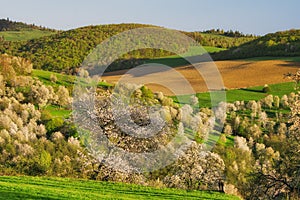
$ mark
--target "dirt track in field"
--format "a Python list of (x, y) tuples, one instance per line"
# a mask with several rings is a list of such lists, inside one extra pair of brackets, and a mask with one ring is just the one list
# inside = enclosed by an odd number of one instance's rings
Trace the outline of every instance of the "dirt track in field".
[[(192, 93), (188, 89), (188, 85), (191, 85), (195, 92), (203, 92), (208, 90), (208, 88), (215, 89), (222, 87), (218, 74), (214, 66), (216, 66), (221, 75), (225, 88), (239, 88), (269, 84), (290, 81), (284, 78), (283, 74), (290, 72), (295, 73), (300, 67), (300, 63), (296, 63), (287, 61), (273, 60), (269, 60), (267, 61), (221, 61), (200, 63), (196, 65), (197, 70), (192, 66), (185, 66), (174, 68), (175, 70), (170, 69), (168, 70), (144, 70), (145, 68), (140, 71), (130, 71), (124, 70), (106, 73), (102, 78), (108, 82), (112, 82), (115, 83), (119, 81), (121, 77), (125, 81), (131, 81), (137, 83), (148, 83), (147, 86), (154, 91), (163, 91), (166, 95)], [(199, 73), (199, 70), (206, 74), (202, 77)], [(185, 84), (185, 80), (189, 80), (189, 84)], [(179, 76), (178, 72), (184, 76), (184, 78)], [(206, 76), (206, 81), (202, 78)], [(168, 89), (173, 89), (173, 92)], [(207, 82), (209, 86), (206, 85)]]

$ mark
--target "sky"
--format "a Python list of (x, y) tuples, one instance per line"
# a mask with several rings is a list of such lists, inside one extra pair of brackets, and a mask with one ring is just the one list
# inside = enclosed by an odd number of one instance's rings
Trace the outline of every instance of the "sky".
[(14, 21), (20, 21), (48, 27), (61, 30), (66, 30), (76, 28), (83, 26), (92, 25), (118, 23), (136, 23), (151, 24), (173, 29), (189, 31), (200, 31), (214, 28), (218, 28), (226, 30), (237, 30), (249, 34), (263, 35), (267, 33), (296, 28), (300, 28), (300, 0), (105, 0), (44, 0), (1, 0), (1, 5), (0, 18), (8, 18)]

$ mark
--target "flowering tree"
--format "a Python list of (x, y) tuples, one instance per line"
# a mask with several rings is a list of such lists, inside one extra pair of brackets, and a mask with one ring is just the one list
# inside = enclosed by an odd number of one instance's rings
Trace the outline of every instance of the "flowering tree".
[(225, 166), (223, 161), (218, 154), (208, 152), (201, 150), (201, 145), (194, 142), (190, 149), (186, 152), (184, 156), (180, 157), (178, 161), (172, 166), (173, 170), (169, 170), (173, 172), (169, 174), (164, 178), (164, 183), (170, 187), (173, 187), (185, 189), (198, 189), (219, 190), (219, 183), (224, 181), (224, 172)]
[[(280, 152), (274, 152), (271, 147), (265, 148), (265, 146), (262, 147), (256, 146), (259, 153), (259, 157), (261, 161), (255, 175), (254, 183), (254, 193), (252, 194), (252, 198), (269, 199), (279, 198), (296, 199), (300, 198), (300, 135), (300, 101), (299, 96), (295, 94), (292, 101), (290, 101), (291, 105), (290, 104), (291, 112), (289, 122), (290, 127), (286, 130), (286, 126), (280, 125), (277, 131), (281, 134), (285, 133), (285, 137), (281, 137), (281, 146), (283, 147)], [(297, 86), (300, 81), (300, 70), (295, 74), (288, 74), (287, 76), (293, 80)], [(286, 104), (286, 100), (282, 101), (284, 106)]]

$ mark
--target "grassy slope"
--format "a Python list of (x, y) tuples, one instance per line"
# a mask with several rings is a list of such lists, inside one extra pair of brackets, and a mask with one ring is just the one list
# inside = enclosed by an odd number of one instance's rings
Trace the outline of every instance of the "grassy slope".
[[(75, 76), (61, 74), (59, 73), (52, 72), (41, 70), (33, 70), (32, 75), (34, 77), (36, 77), (41, 80), (44, 84), (49, 85), (56, 87), (58, 87), (58, 85), (62, 85), (66, 87), (71, 87), (73, 84), (75, 80)], [(54, 83), (50, 81), (50, 76), (51, 74), (55, 75), (57, 77), (57, 81), (58, 82)]]
[[(165, 57), (150, 59), (145, 61), (145, 63), (157, 63), (166, 65), (172, 67), (177, 67), (190, 64), (187, 60), (183, 58), (178, 55), (172, 55), (174, 56), (169, 56)], [(196, 56), (200, 54), (218, 52), (226, 50), (225, 48), (221, 48), (208, 46), (203, 46), (203, 51), (197, 47), (198, 48), (190, 48), (189, 51), (181, 55), (184, 57)]]
[(222, 48), (207, 46), (203, 46), (204, 49), (209, 53), (219, 52), (225, 50), (226, 50), (226, 48)]
[(236, 197), (217, 192), (201, 191), (189, 191), (173, 189), (156, 189), (151, 187), (147, 187), (129, 184), (106, 182), (92, 181), (76, 179), (60, 178), (22, 177), (10, 177), (2, 176), (0, 179), (0, 199), (69, 199), (67, 200), (76, 199), (221, 199), (239, 199)]
[[(66, 75), (61, 74), (47, 71), (39, 70), (33, 70), (32, 75), (32, 77), (35, 77), (42, 81), (44, 84), (53, 86), (55, 88), (59, 86), (60, 85), (62, 85), (70, 89), (71, 89), (73, 84), (75, 80), (75, 78), (74, 76)], [(45, 109), (50, 112), (52, 116), (57, 117), (59, 117), (68, 118), (71, 112), (71, 110), (68, 110), (57, 107), (59, 106), (48, 105)], [(55, 83), (51, 82), (50, 79), (50, 75), (53, 74), (57, 77), (57, 82)]]
[[(76, 76), (69, 75), (58, 73), (47, 71), (42, 70), (38, 70), (34, 69), (32, 73), (32, 77), (35, 77), (42, 81), (44, 84), (53, 86), (55, 88), (59, 86), (60, 85), (62, 85), (68, 88), (70, 89), (68, 90), (72, 90), (74, 83), (76, 80)], [(104, 82), (100, 82), (99, 85), (101, 87), (108, 87), (112, 86), (112, 84)], [(54, 83), (50, 81), (50, 76), (51, 74), (55, 75), (57, 77), (57, 81)]]
[(55, 32), (47, 30), (38, 30), (32, 29), (34, 30), (30, 30), (14, 31), (4, 31), (0, 32), (0, 36), (4, 37), (4, 40), (9, 41), (23, 41), (40, 38), (40, 37), (47, 36), (54, 34), (55, 34)]
[[(50, 85), (55, 88), (56, 88), (60, 85), (64, 86), (69, 89), (70, 93), (72, 93), (73, 86), (75, 81), (76, 81), (76, 77), (74, 76), (68, 75), (52, 72), (41, 70), (33, 70), (32, 75), (32, 77), (35, 77), (42, 81), (45, 85)], [(49, 111), (53, 117), (59, 117), (68, 118), (71, 112), (71, 110), (65, 110), (67, 109), (60, 108), (57, 106), (52, 105), (48, 105), (45, 109)], [(57, 81), (54, 83), (50, 81), (50, 76), (51, 74), (55, 75), (57, 77)], [(111, 84), (104, 82), (100, 82), (99, 85), (101, 87), (109, 87), (112, 85)]]

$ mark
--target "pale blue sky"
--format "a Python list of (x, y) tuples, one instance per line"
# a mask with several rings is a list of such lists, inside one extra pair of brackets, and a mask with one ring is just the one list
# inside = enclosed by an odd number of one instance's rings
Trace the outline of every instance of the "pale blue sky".
[(245, 33), (264, 34), (281, 30), (285, 30), (293, 28), (300, 28), (300, 0), (190, 0), (108, 0), (105, 1), (101, 0), (44, 0), (1, 0), (0, 5), (1, 5), (0, 18), (9, 18), (16, 21), (21, 21), (46, 26), (52, 28), (65, 30), (93, 24), (124, 23), (130, 22), (152, 24), (175, 29), (191, 31), (201, 30), (215, 28), (238, 30)]

